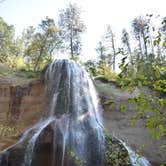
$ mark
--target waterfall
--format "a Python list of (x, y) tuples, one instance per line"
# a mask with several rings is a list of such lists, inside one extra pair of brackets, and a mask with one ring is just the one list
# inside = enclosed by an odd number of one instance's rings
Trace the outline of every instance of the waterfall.
[(126, 143), (119, 139), (118, 139), (123, 145), (126, 149), (129, 155), (130, 161), (132, 166), (151, 166), (150, 162), (144, 157), (139, 155), (135, 152), (128, 146), (127, 147)]
[(28, 141), (25, 152), (23, 161), (22, 166), (29, 166), (33, 165), (35, 159), (37, 146), (38, 146), (41, 138), (46, 128), (50, 127), (53, 133), (52, 136), (52, 157), (51, 166), (68, 166), (68, 164), (65, 160), (69, 160), (70, 157), (73, 158), (73, 165), (79, 164), (84, 166), (99, 166), (104, 165), (105, 157), (105, 136), (103, 131), (102, 122), (99, 110), (97, 107), (97, 99), (95, 91), (92, 82), (85, 71), (81, 69), (79, 65), (72, 61), (64, 60), (57, 60), (50, 65), (45, 74), (45, 79), (48, 91), (48, 110), (45, 115), (43, 119), (37, 126), (35, 130), (32, 136)]
[[(101, 112), (98, 106), (98, 99), (92, 81), (84, 70), (75, 62), (67, 60), (55, 60), (47, 69), (45, 75), (45, 82), (47, 86), (47, 99), (48, 107), (42, 119), (34, 126), (26, 131), (18, 143), (14, 146), (14, 150), (7, 149), (4, 156), (0, 156), (0, 162), (0, 166), (105, 166), (106, 142), (106, 137), (102, 123)], [(142, 164), (137, 164), (136, 166), (148, 166), (148, 164), (140, 165)], [(131, 161), (131, 165), (135, 165), (132, 163), (134, 159), (130, 157)], [(20, 152), (21, 156), (17, 155), (16, 150)], [(127, 149), (128, 153), (131, 150)]]

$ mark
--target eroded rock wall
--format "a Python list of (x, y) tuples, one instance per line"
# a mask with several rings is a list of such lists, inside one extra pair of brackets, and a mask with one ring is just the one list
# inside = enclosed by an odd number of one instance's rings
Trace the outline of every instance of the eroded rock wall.
[(0, 84), (0, 119), (3, 124), (10, 121), (14, 123), (21, 119), (24, 112), (25, 113), (33, 111), (38, 112), (42, 112), (44, 107), (45, 107), (45, 89), (44, 84), (41, 80), (37, 80), (35, 81), (27, 83), (29, 84), (21, 85), (23, 84), (13, 85), (12, 83), (8, 82), (4, 82)]
[(20, 137), (21, 133), (27, 128), (34, 124), (36, 121), (40, 119), (42, 115), (46, 108), (46, 99), (45, 86), (42, 80), (41, 79), (30, 81), (21, 81), (21, 79), (16, 80), (18, 79), (13, 80), (9, 78), (0, 78), (0, 151), (2, 150), (11, 144)]

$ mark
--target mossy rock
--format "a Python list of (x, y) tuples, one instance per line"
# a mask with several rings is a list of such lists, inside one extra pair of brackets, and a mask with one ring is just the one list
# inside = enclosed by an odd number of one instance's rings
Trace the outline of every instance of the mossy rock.
[(110, 134), (106, 134), (106, 143), (107, 147), (106, 156), (106, 166), (129, 166), (131, 165), (128, 152), (124, 146), (119, 140), (114, 137), (113, 138)]

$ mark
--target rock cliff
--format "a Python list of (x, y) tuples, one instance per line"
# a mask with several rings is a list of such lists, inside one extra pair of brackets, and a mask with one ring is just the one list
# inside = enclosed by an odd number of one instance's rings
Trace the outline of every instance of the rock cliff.
[(41, 116), (43, 112), (46, 108), (45, 99), (46, 98), (45, 91), (45, 87), (43, 82), (41, 79), (33, 80), (28, 80), (24, 78), (14, 77), (2, 77), (1, 75), (0, 80), (0, 151), (12, 144), (19, 138), (21, 133), (27, 128), (33, 125)]

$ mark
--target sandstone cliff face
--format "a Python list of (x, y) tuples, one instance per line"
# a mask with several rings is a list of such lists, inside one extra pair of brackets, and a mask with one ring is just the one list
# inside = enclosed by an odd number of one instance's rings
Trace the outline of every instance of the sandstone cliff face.
[(0, 151), (12, 144), (21, 136), (22, 131), (34, 124), (36, 121), (40, 119), (42, 115), (46, 108), (46, 98), (45, 87), (43, 81), (39, 79), (37, 80), (29, 81), (25, 79), (15, 77), (14, 79), (12, 78), (0, 77)]

